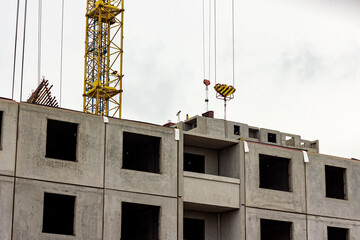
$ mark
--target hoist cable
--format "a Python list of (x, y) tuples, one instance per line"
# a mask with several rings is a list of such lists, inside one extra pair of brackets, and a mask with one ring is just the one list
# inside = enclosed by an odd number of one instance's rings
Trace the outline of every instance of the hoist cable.
[(202, 3), (202, 7), (203, 13), (202, 11), (203, 21), (203, 79), (206, 79), (205, 74), (205, 0), (203, 0)]
[(41, 58), (42, 42), (41, 44), (42, 36), (42, 0), (39, 0), (38, 3), (38, 66), (37, 79), (38, 77), (37, 84), (39, 85), (41, 81), (40, 78), (41, 80)]
[(17, 45), (18, 31), (18, 27), (19, 11), (19, 5), (20, 0), (17, 1), (17, 6), (16, 23), (15, 37), (14, 46), (14, 55), (13, 70), (13, 74), (12, 91), (12, 98), (10, 99), (14, 100), (14, 93), (15, 77), (16, 61), (17, 49)]
[(214, 56), (214, 70), (215, 84), (216, 86), (217, 80), (217, 71), (216, 73), (217, 68), (216, 63), (217, 63), (216, 59), (217, 57), (216, 40), (216, 30), (217, 26), (216, 17), (216, 0), (214, 0), (214, 51), (215, 49)]
[(22, 99), (23, 82), (24, 63), (25, 46), (26, 36), (26, 27), (27, 11), (27, 0), (25, 0), (25, 5), (24, 20), (23, 37), (23, 41), (22, 58), (21, 74), (21, 78), (20, 95), (20, 103)]
[(233, 87), (235, 87), (235, 43), (234, 22), (235, 22), (234, 19), (234, 0), (232, 0), (232, 48), (233, 52), (232, 50), (233, 55), (232, 58), (233, 64), (232, 68), (233, 66), (232, 72), (233, 70), (232, 76), (233, 74)]
[(60, 108), (62, 105), (62, 79), (63, 59), (63, 41), (64, 23), (64, 0), (62, 0), (62, 14), (61, 31), (61, 47), (60, 64), (60, 96), (59, 100)]
[(210, 81), (211, 78), (211, 0), (209, 0), (209, 39), (208, 56), (208, 75)]

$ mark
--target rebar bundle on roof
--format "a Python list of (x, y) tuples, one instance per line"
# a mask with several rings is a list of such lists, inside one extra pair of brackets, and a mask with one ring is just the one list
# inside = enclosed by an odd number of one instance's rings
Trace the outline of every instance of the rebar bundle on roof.
[(58, 103), (55, 96), (53, 98), (50, 91), (53, 86), (54, 85), (49, 86), (49, 82), (43, 78), (36, 90), (33, 91), (31, 95), (27, 101), (28, 103), (32, 103), (36, 104), (49, 106), (54, 107), (58, 107)]

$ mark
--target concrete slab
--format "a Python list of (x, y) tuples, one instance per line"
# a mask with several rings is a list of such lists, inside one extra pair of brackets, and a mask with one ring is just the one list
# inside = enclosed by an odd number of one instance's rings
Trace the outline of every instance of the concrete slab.
[(104, 231), (103, 239), (112, 240), (117, 240), (121, 238), (121, 208), (121, 203), (126, 202), (142, 204), (156, 206), (160, 206), (159, 225), (159, 240), (177, 239), (177, 213), (178, 209), (177, 202), (177, 198), (163, 197), (151, 195), (141, 194), (119, 191), (105, 190)]
[[(104, 157), (104, 133), (105, 125), (102, 117), (72, 111), (22, 103), (20, 107), (19, 134), (18, 145), (17, 176), (22, 177), (52, 181), (90, 186), (103, 187)], [(47, 123), (48, 119), (56, 120), (74, 123), (78, 123), (76, 162), (45, 157), (46, 151)]]
[(11, 240), (12, 222), (13, 197), (14, 177), (0, 176), (0, 230), (0, 239), (5, 240)]
[[(271, 209), (278, 210), (298, 212), (305, 213), (306, 208), (305, 199), (305, 184), (304, 186), (305, 178), (303, 156), (301, 151), (284, 148), (270, 145), (248, 142), (249, 152), (245, 154), (245, 188), (246, 205), (248, 206)], [(260, 188), (259, 167), (259, 154), (263, 154), (291, 159), (289, 167), (289, 176), (290, 192), (274, 190), (270, 189)]]
[[(106, 128), (106, 134), (107, 138), (106, 145), (106, 171), (105, 184), (106, 188), (143, 193), (147, 193), (151, 194), (177, 197), (177, 163), (177, 142), (175, 139), (174, 129), (165, 127), (122, 120), (114, 119), (110, 119), (109, 123)], [(161, 138), (160, 149), (160, 173), (147, 172), (125, 169), (123, 167), (123, 132), (128, 132), (157, 137)]]
[(19, 104), (15, 102), (9, 100), (5, 100), (1, 99), (0, 104), (0, 110), (2, 113), (2, 126), (0, 126), (0, 174), (14, 176), (15, 160), (17, 127), (18, 111)]
[[(92, 188), (69, 185), (22, 179), (16, 179), (15, 200), (14, 223), (13, 233), (14, 235), (13, 240), (32, 239), (44, 240), (49, 239), (65, 240), (72, 239), (94, 239), (98, 240), (102, 239), (103, 190)], [(76, 196), (75, 205), (74, 230), (76, 235), (72, 236), (55, 234), (43, 233), (42, 230), (44, 196), (44, 192)]]

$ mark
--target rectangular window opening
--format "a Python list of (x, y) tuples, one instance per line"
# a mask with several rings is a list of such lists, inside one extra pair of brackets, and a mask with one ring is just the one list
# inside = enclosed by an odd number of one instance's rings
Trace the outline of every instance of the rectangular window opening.
[(2, 148), (2, 123), (3, 115), (3, 111), (0, 111), (0, 151)]
[(123, 168), (126, 169), (156, 173), (160, 172), (159, 160), (160, 156), (160, 144), (161, 138), (157, 137), (139, 134), (134, 133), (124, 132), (123, 135)]
[(126, 202), (122, 202), (121, 233), (121, 240), (159, 240), (159, 235), (158, 233), (159, 229), (159, 217), (160, 207), (148, 205), (131, 203)]
[(190, 240), (205, 240), (205, 220), (201, 219), (185, 218), (184, 217), (183, 234), (183, 239)]
[(291, 191), (290, 187), (289, 174), (290, 159), (281, 157), (259, 154), (259, 160), (260, 188), (264, 188), (269, 189), (283, 191)]
[(42, 232), (47, 233), (67, 235), (74, 235), (74, 218), (75, 200), (75, 196), (66, 195), (49, 193), (44, 193), (43, 218), (43, 225)]
[(76, 161), (77, 136), (78, 124), (74, 123), (60, 121), (48, 119), (47, 124), (46, 150), (45, 157), (58, 159), (70, 161)]
[(331, 240), (348, 240), (349, 229), (343, 228), (331, 227), (327, 227), (327, 232), (328, 238), (326, 239)]
[(249, 128), (249, 138), (252, 138), (259, 139), (259, 131), (260, 130), (256, 129)]
[(326, 197), (331, 198), (342, 199), (346, 199), (346, 193), (345, 189), (346, 183), (346, 170), (345, 168), (330, 166), (325, 165), (325, 171), (326, 191)]
[(187, 171), (201, 173), (205, 173), (205, 156), (203, 155), (194, 154), (188, 153), (184, 153), (184, 171)]
[(234, 125), (234, 135), (240, 135), (240, 126), (236, 125)]
[(291, 233), (292, 223), (290, 222), (280, 221), (274, 220), (262, 219), (260, 220), (261, 236), (261, 240), (291, 240)]
[(276, 135), (277, 134), (271, 133), (266, 134), (268, 135), (268, 142), (275, 143), (277, 142)]

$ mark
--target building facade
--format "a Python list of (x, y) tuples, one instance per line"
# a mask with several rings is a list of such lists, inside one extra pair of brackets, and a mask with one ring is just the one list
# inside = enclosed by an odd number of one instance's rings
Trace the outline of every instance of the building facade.
[(319, 141), (304, 140), (298, 135), (250, 126), (246, 124), (201, 116), (196, 116), (169, 127), (119, 119), (105, 118), (74, 111), (16, 102), (0, 98), (0, 239), (62, 239), (150, 240), (155, 239), (258, 240), (319, 240), (326, 239), (349, 240), (360, 239), (360, 162), (355, 159), (348, 159), (319, 154)]

